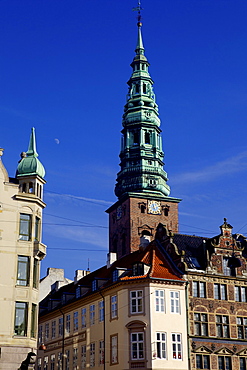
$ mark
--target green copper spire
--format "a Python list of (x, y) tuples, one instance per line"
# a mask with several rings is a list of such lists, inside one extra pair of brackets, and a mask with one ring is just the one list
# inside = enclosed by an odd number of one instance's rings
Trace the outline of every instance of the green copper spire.
[(17, 177), (26, 176), (38, 175), (42, 178), (44, 178), (45, 174), (45, 170), (42, 164), (37, 157), (38, 157), (38, 154), (36, 148), (35, 130), (36, 129), (32, 128), (30, 138), (28, 150), (26, 153), (22, 153), (22, 158), (18, 165), (17, 172)]
[(153, 81), (150, 76), (148, 70), (149, 64), (144, 52), (141, 28), (142, 26), (140, 14), (140, 3), (139, 1), (138, 14), (138, 32), (137, 45), (135, 51), (136, 54), (131, 65), (133, 71), (130, 79), (128, 82), (129, 90), (127, 96), (127, 102), (124, 108), (123, 121), (122, 140), (120, 156), (121, 164), (120, 162), (121, 169), (117, 176), (117, 183), (115, 189), (115, 194), (120, 198), (125, 194), (131, 194), (136, 193), (159, 197), (167, 197), (170, 193), (170, 189), (167, 183), (167, 175), (163, 168), (164, 165), (163, 160), (164, 154), (162, 148), (162, 144), (158, 106), (155, 101), (155, 95), (153, 91)]

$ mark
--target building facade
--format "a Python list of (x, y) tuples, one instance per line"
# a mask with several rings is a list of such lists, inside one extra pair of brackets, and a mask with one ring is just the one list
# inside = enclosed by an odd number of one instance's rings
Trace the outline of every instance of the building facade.
[(22, 158), (18, 165), (16, 177), (10, 179), (2, 161), (3, 149), (0, 149), (0, 271), (0, 314), (1, 318), (0, 333), (0, 369), (17, 369), (27, 356), (28, 352), (34, 352), (37, 347), (37, 332), (39, 289), (39, 269), (40, 261), (46, 256), (46, 247), (41, 241), (42, 211), (45, 206), (43, 200), (44, 168), (37, 157), (34, 128), (32, 130), (29, 146), (27, 153), (22, 153)]
[(233, 370), (247, 370), (247, 352), (246, 348), (247, 342), (247, 272), (246, 268), (247, 246), (247, 240), (242, 234), (232, 234), (232, 227), (225, 219), (220, 228), (220, 234), (210, 239), (206, 238), (175, 234), (170, 236), (166, 229), (161, 227), (159, 238), (160, 243), (183, 273), (184, 278), (189, 282), (188, 297), (189, 307), (188, 311), (189, 347), (189, 361), (190, 369)]
[(145, 250), (141, 249), (126, 256), (110, 264), (110, 259), (106, 266), (85, 276), (81, 279), (59, 289), (54, 289), (40, 304), (39, 333), (39, 344), (41, 349), (38, 353), (37, 364), (38, 370), (57, 369), (71, 370), (87, 368), (102, 369), (134, 369), (138, 368), (153, 369), (188, 369), (186, 309), (186, 282), (182, 277), (180, 272), (173, 263), (167, 262), (165, 257), (153, 241)]

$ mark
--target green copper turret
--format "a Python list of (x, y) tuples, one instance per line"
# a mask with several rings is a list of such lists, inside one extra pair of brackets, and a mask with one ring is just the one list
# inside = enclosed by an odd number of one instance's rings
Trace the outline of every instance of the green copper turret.
[(155, 101), (155, 95), (153, 91), (153, 81), (150, 76), (148, 70), (149, 64), (144, 54), (144, 49), (141, 30), (142, 23), (138, 21), (138, 37), (136, 49), (136, 54), (131, 65), (133, 72), (128, 82), (129, 88), (127, 98), (127, 102), (124, 108), (122, 124), (123, 125), (120, 157), (121, 163), (120, 162), (121, 169), (117, 176), (117, 183), (115, 187), (115, 193), (118, 198), (128, 194), (140, 194), (158, 197), (168, 197), (170, 193), (170, 189), (167, 183), (167, 174), (164, 170), (162, 143), (158, 106)]
[(26, 153), (22, 153), (22, 158), (18, 165), (17, 170), (17, 177), (28, 176), (37, 175), (44, 179), (45, 174), (45, 170), (44, 167), (37, 157), (38, 157), (38, 154), (36, 148), (35, 130), (36, 129), (32, 128), (30, 138), (28, 150)]

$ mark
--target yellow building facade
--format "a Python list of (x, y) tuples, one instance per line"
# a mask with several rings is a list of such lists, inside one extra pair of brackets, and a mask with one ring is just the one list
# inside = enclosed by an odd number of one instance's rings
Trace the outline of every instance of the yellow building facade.
[(52, 291), (40, 304), (39, 333), (39, 349), (37, 359), (38, 370), (77, 370), (85, 368), (102, 369), (134, 369), (138, 368), (171, 370), (175, 368), (183, 370), (188, 369), (186, 313), (186, 283), (176, 269), (168, 263), (154, 242), (145, 249), (134, 252), (84, 277), (77, 282)]
[(15, 178), (10, 178), (2, 162), (3, 149), (0, 149), (0, 315), (1, 319), (0, 330), (0, 369), (11, 370), (18, 368), (29, 352), (35, 351), (37, 346), (37, 328), (39, 293), (39, 265), (46, 253), (46, 247), (41, 241), (42, 211), (45, 206), (43, 200), (44, 170), (37, 158), (34, 129), (32, 129), (28, 153), (22, 153), (22, 158), (19, 164)]

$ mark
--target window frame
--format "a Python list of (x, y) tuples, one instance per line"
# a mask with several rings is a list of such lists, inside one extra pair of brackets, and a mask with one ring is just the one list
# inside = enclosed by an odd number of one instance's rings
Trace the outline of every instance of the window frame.
[(104, 300), (100, 300), (102, 301), (99, 301), (98, 305), (99, 313), (99, 322), (104, 322)]
[(21, 286), (29, 286), (30, 282), (30, 256), (18, 255), (17, 260), (17, 270), (16, 285)]
[[(160, 289), (156, 289), (158, 290), (155, 290), (155, 311), (158, 312), (165, 313), (165, 291)], [(163, 297), (162, 295), (163, 293)]]
[[(136, 290), (131, 290), (129, 295), (130, 299), (130, 306), (129, 304), (130, 310), (130, 314), (132, 315), (136, 315), (144, 313), (144, 291), (140, 289)], [(141, 293), (140, 297), (139, 294), (139, 293)], [(135, 293), (135, 297), (134, 295)]]
[[(232, 370), (232, 364), (231, 357), (229, 356), (218, 356), (218, 369), (221, 370)], [(228, 363), (228, 359), (229, 361), (229, 365), (231, 366), (226, 365), (226, 358)], [(222, 366), (221, 368), (220, 362), (220, 358), (222, 361)]]
[(117, 293), (116, 295), (112, 295), (111, 298), (111, 319), (116, 319), (118, 316), (118, 300)]
[[(145, 340), (144, 331), (132, 331), (130, 334), (130, 345), (131, 361), (143, 361), (145, 358)], [(133, 354), (133, 352), (136, 352), (136, 358)], [(138, 338), (141, 336), (142, 336), (142, 340)], [(136, 340), (134, 340), (134, 336), (136, 336)], [(143, 356), (141, 356), (141, 353), (143, 353)]]
[[(230, 338), (230, 331), (229, 316), (227, 315), (217, 315), (215, 316), (216, 324), (216, 336), (219, 338)], [(227, 330), (227, 335), (225, 335), (225, 334)], [(226, 319), (226, 322), (223, 321)], [(218, 334), (222, 334), (223, 335), (218, 335)]]
[(225, 300), (223, 301), (227, 300), (227, 284), (215, 283), (214, 284), (214, 299), (221, 300)]
[(19, 220), (19, 240), (24, 241), (31, 241), (32, 231), (32, 215), (27, 213), (20, 213)]
[(90, 307), (90, 326), (94, 325), (95, 323), (95, 304), (91, 304)]
[(165, 332), (156, 332), (156, 358), (162, 360), (167, 359), (167, 333)]
[[(172, 291), (174, 290), (170, 291), (170, 312), (173, 314), (181, 314), (180, 299), (180, 292), (178, 291)], [(173, 295), (174, 293), (174, 297)], [(177, 294), (177, 298), (176, 296)]]
[(110, 337), (110, 365), (114, 365), (118, 364), (118, 334), (112, 334)]
[(86, 314), (87, 310), (86, 307), (83, 307), (81, 310), (81, 328), (86, 328)]
[(172, 356), (173, 360), (179, 360), (179, 361), (183, 360), (182, 347), (182, 334), (180, 333), (171, 333), (171, 337), (172, 351)]
[(206, 282), (198, 281), (192, 281), (192, 295), (193, 297), (202, 298), (206, 298)]
[[(210, 370), (210, 355), (206, 354), (196, 354), (196, 369), (201, 369)], [(205, 367), (205, 359), (207, 363)], [(198, 361), (199, 363), (200, 361), (200, 365), (198, 367)], [(198, 360), (199, 358), (199, 361)]]
[[(15, 312), (14, 331), (14, 335), (17, 336), (27, 337), (28, 319), (28, 303), (26, 302), (16, 301), (15, 304)], [(17, 323), (19, 320), (19, 318), (23, 320), (22, 323), (21, 323), (17, 325)], [(23, 329), (20, 329), (20, 327), (24, 322)], [(21, 332), (18, 332), (18, 330), (21, 330)]]
[[(207, 313), (199, 312), (194, 312), (194, 335), (201, 336), (208, 336), (208, 317)], [(205, 316), (205, 320), (203, 320), (203, 316)], [(196, 316), (197, 314), (198, 318)], [(206, 334), (203, 333), (206, 332)], [(198, 327), (198, 331), (197, 329)]]

